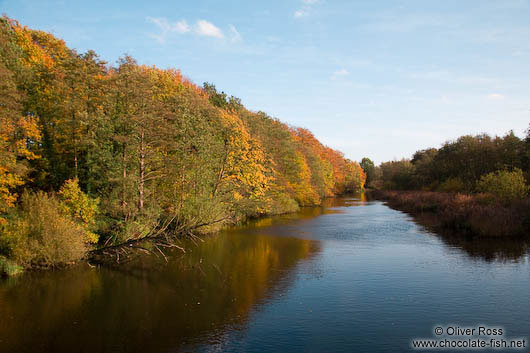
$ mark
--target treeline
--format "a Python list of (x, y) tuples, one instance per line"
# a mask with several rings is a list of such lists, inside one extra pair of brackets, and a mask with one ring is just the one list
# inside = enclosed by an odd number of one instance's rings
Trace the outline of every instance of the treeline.
[(50, 34), (25, 27), (4, 16), (0, 21), (0, 256), (23, 266), (73, 261), (82, 257), (92, 248), (113, 245), (158, 234), (212, 231), (225, 224), (239, 222), (250, 217), (295, 211), (300, 206), (318, 205), (327, 196), (363, 189), (365, 175), (358, 163), (348, 160), (339, 152), (324, 146), (307, 130), (288, 126), (262, 112), (253, 112), (246, 109), (238, 98), (228, 96), (209, 83), (200, 88), (184, 78), (178, 70), (139, 65), (132, 57), (125, 56), (113, 67), (102, 61), (95, 52), (78, 53)]
[(525, 139), (520, 139), (511, 132), (502, 137), (492, 137), (484, 134), (475, 136), (463, 136), (454, 141), (445, 142), (440, 149), (433, 148), (417, 151), (412, 158), (381, 163), (377, 168), (367, 157), (361, 163), (367, 174), (367, 181), (372, 188), (379, 189), (373, 193), (375, 197), (386, 201), (392, 207), (423, 217), (430, 214), (429, 222), (435, 230), (449, 231), (458, 235), (464, 235), (487, 237), (501, 237), (528, 236), (530, 232), (530, 200), (528, 196), (530, 175), (530, 128)]
[[(439, 149), (433, 148), (418, 151), (409, 159), (385, 162), (376, 167), (367, 159), (361, 162), (367, 173), (367, 182), (376, 188), (390, 190), (414, 190), (469, 193), (478, 192), (486, 192), (499, 193), (504, 192), (506, 196), (518, 196), (523, 197), (527, 194), (523, 187), (530, 181), (530, 128), (525, 139), (520, 139), (511, 131), (502, 137), (484, 134), (473, 136), (467, 135), (445, 143)], [(505, 190), (494, 190), (495, 181), (502, 184)]]

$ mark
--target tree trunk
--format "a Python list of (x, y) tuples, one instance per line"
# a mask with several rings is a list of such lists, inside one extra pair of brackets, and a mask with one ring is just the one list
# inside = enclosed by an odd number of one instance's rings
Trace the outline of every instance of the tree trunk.
[(78, 179), (78, 158), (77, 153), (78, 155), (77, 147), (77, 143), (75, 127), (75, 114), (76, 113), (72, 112), (72, 139), (74, 146), (74, 164), (75, 172), (74, 170), (75, 175), (75, 179)]
[(122, 210), (125, 221), (127, 221), (126, 206), (126, 180), (127, 176), (126, 161), (127, 157), (126, 150), (126, 145), (124, 142), (123, 146), (122, 159), (122, 198), (121, 202)]
[(138, 203), (138, 207), (141, 214), (144, 206), (144, 186), (145, 164), (145, 144), (144, 140), (145, 134), (143, 129), (140, 135), (140, 142), (139, 165), (139, 173), (138, 190), (139, 198)]

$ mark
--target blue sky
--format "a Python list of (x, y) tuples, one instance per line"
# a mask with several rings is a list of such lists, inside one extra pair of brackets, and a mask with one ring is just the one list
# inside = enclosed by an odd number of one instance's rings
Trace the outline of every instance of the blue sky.
[(377, 162), (408, 157), (418, 149), (440, 146), (443, 142), (465, 134), (489, 133), (502, 135), (511, 129), (521, 137), (530, 122), (530, 0), (360, 1), (325, 0), (217, 1), (121, 1), (60, 1), (0, 0), (0, 11), (32, 28), (46, 30), (64, 39), (68, 45), (82, 52), (91, 48), (112, 64), (124, 53), (129, 53), (141, 63), (178, 68), (195, 83), (212, 82), (221, 90), (241, 98), (248, 109), (264, 111), (292, 125), (309, 128), (322, 142), (345, 153), (347, 157), (358, 161), (366, 155)]

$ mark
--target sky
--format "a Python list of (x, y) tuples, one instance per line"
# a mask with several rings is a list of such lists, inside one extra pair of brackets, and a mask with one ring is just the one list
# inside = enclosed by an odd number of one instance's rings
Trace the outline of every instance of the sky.
[(140, 63), (166, 68), (177, 68), (197, 85), (210, 81), (220, 90), (240, 98), (249, 110), (262, 111), (289, 124), (310, 129), (324, 144), (341, 151), (350, 159), (359, 160), (366, 156), (377, 162), (410, 157), (417, 150), (441, 145), (462, 135), (485, 133), (502, 136), (510, 130), (522, 138), (530, 122), (530, 0), (401, 0), (272, 0), (266, 1), (232, 0), (90, 1), (0, 0), (0, 12), (31, 28), (45, 30), (65, 40), (69, 46), (81, 52), (92, 49), (111, 65), (127, 52)]

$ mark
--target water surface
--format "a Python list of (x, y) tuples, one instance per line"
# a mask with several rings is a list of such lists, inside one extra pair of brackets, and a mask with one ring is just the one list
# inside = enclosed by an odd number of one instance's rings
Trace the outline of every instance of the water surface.
[(174, 252), (168, 262), (148, 256), (115, 268), (91, 268), (85, 265), (59, 271), (26, 274), (20, 277), (0, 282), (0, 352), (177, 352), (181, 351), (278, 352), (394, 352), (411, 350), (410, 340), (419, 337), (433, 337), (433, 328), (438, 325), (456, 324), (462, 327), (481, 324), (504, 327), (507, 337), (526, 337), (530, 331), (530, 268), (526, 244), (519, 242), (482, 242), (437, 236), (416, 223), (406, 214), (389, 208), (380, 202), (351, 197), (331, 201), (324, 207), (304, 209), (297, 214), (254, 221), (247, 226), (231, 229), (196, 244), (186, 242), (187, 253)]

